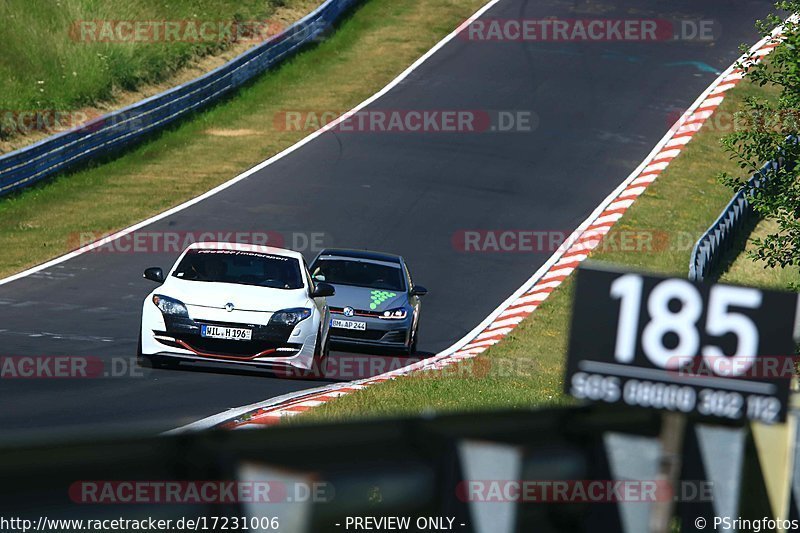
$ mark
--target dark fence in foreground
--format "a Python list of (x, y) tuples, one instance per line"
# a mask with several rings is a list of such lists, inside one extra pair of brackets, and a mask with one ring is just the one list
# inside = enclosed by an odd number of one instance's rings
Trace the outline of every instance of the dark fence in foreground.
[(756, 216), (754, 210), (747, 199), (748, 191), (762, 186), (770, 171), (778, 168), (778, 162), (769, 162), (748, 180), (748, 186), (736, 193), (718, 218), (696, 243), (691, 253), (689, 269), (689, 280), (703, 281), (719, 263), (721, 259), (737, 239), (740, 229)]
[[(680, 494), (642, 489), (658, 481), (660, 413), (599, 405), (531, 411), (473, 413), (316, 426), (288, 425), (259, 430), (221, 431), (109, 440), (88, 437), (82, 442), (61, 445), (51, 434), (44, 444), (0, 447), (0, 519), (14, 517), (38, 524), (40, 520), (157, 519), (174, 521), (169, 529), (279, 531), (287, 533), (361, 531), (449, 531), (469, 533), (646, 531), (653, 498), (675, 498), (685, 531), (693, 531), (697, 516), (772, 516), (768, 505), (753, 487), (760, 476), (749, 474), (749, 483), (730, 483), (754, 465), (753, 439), (746, 428), (715, 428), (717, 454), (707, 455), (707, 428), (693, 422), (688, 426)], [(378, 519), (409, 518), (409, 527), (393, 528)], [(79, 531), (78, 524), (55, 526), (49, 521), (40, 530)], [(91, 530), (134, 530), (111, 522)], [(371, 528), (358, 528), (355, 519), (370, 520)], [(175, 527), (182, 520), (201, 527)], [(236, 483), (221, 491), (214, 483)], [(627, 483), (615, 492), (612, 481)], [(728, 458), (716, 465), (719, 454)]]
[(0, 196), (4, 195), (71, 168), (88, 160), (134, 144), (188, 114), (214, 102), (287, 58), (331, 28), (340, 17), (359, 0), (327, 0), (317, 9), (278, 35), (251, 49), (222, 66), (192, 81), (122, 109), (97, 118), (75, 129), (49, 137), (35, 144), (0, 156)]

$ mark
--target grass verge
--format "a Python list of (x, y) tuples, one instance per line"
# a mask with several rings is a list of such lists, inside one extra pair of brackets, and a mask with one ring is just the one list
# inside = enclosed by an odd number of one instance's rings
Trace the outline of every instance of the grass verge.
[(483, 4), (485, 0), (369, 0), (326, 41), (298, 55), (278, 69), (263, 76), (237, 93), (236, 97), (214, 107), (105, 164), (58, 178), (0, 200), (0, 276), (9, 275), (69, 251), (76, 245), (75, 236), (85, 232), (103, 233), (115, 231), (172, 207), (211, 188), (279, 152), (306, 136), (309, 132), (276, 127), (274, 118), (287, 110), (348, 110), (378, 91)]
[(0, 14), (6, 23), (0, 29), (0, 42), (4, 43), (0, 63), (0, 154), (14, 150), (75, 126), (109, 111), (121, 108), (191, 80), (217, 67), (286, 27), (314, 9), (323, 0), (179, 0), (168, 2), (156, 0), (111, 0), (104, 2), (89, 0), (57, 0), (32, 4), (24, 0), (9, 0), (0, 4)]
[[(562, 380), (568, 337), (574, 279), (569, 277), (541, 306), (505, 339), (476, 358), (443, 370), (416, 374), (380, 384), (340, 398), (292, 419), (304, 422), (318, 420), (326, 421), (375, 416), (416, 414), (427, 410), (446, 411), (484, 410), (510, 408), (521, 409), (568, 404), (571, 400), (562, 394)], [(690, 252), (695, 241), (713, 222), (733, 195), (715, 179), (718, 172), (726, 170), (734, 174), (741, 172), (720, 145), (720, 140), (727, 132), (713, 129), (713, 125), (725, 122), (712, 119), (626, 213), (592, 255), (592, 259), (622, 265), (628, 268), (681, 276), (687, 276)], [(745, 82), (729, 92), (718, 112), (729, 116), (741, 107), (748, 95), (775, 99), (777, 91)], [(647, 232), (654, 237), (651, 244), (636, 251), (621, 250), (619, 244), (625, 236), (623, 232)], [(730, 274), (746, 284), (758, 265), (737, 260)]]
[(755, 262), (748, 256), (748, 252), (754, 251), (753, 239), (763, 238), (770, 234), (774, 233), (779, 229), (775, 221), (761, 220), (756, 225), (748, 239), (739, 246), (734, 248), (729, 264), (720, 277), (721, 282), (753, 286), (766, 289), (783, 290), (789, 290), (791, 284), (800, 283), (800, 273), (797, 268), (767, 268), (763, 262)]
[(33, 3), (26, 0), (5, 0), (0, 6), (0, 15), (5, 22), (0, 28), (0, 41), (4, 43), (0, 61), (0, 109), (38, 109), (49, 106), (60, 109), (69, 109), (111, 97), (115, 86), (131, 89), (142, 83), (160, 81), (195, 57), (216, 52), (232, 44), (225, 34), (211, 27), (194, 43), (188, 26), (168, 35), (154, 26), (136, 42), (134, 33), (113, 21), (150, 22), (264, 20), (271, 16), (287, 0), (174, 0), (166, 3), (161, 0), (112, 0), (101, 2), (90, 0), (57, 0)]

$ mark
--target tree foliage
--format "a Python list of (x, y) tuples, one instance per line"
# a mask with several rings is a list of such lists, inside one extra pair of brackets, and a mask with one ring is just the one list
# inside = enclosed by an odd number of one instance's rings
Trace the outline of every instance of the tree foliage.
[[(766, 178), (762, 187), (752, 189), (745, 178), (724, 173), (720, 177), (722, 182), (736, 190), (745, 189), (752, 206), (761, 217), (777, 222), (777, 230), (764, 238), (754, 240), (755, 248), (750, 257), (765, 262), (767, 267), (800, 266), (800, 165), (794, 165), (800, 157), (800, 143), (797, 136), (800, 132), (800, 23), (795, 16), (783, 21), (791, 13), (800, 13), (800, 0), (787, 0), (776, 3), (776, 8), (781, 14), (774, 14), (757, 23), (758, 31), (772, 43), (778, 45), (765, 61), (757, 62), (755, 53), (748, 53), (737, 67), (743, 69), (750, 80), (762, 86), (771, 85), (778, 89), (779, 95), (776, 100), (753, 98), (747, 100), (743, 109), (735, 114), (735, 130), (721, 141), (747, 177), (759, 171), (767, 161), (779, 160), (782, 164), (776, 167), (765, 167), (764, 174)], [(773, 34), (774, 28), (783, 25), (780, 34)]]

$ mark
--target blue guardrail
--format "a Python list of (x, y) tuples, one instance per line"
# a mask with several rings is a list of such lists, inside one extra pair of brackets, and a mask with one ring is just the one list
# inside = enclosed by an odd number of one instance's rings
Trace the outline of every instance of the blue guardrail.
[(748, 191), (761, 186), (767, 178), (770, 170), (778, 168), (778, 162), (768, 162), (755, 174), (748, 181), (748, 186), (736, 193), (718, 218), (696, 243), (691, 253), (689, 269), (689, 279), (695, 281), (703, 281), (718, 264), (725, 252), (730, 249), (736, 238), (738, 230), (756, 215), (747, 198)]
[(37, 143), (0, 156), (0, 196), (30, 185), (89, 160), (134, 144), (186, 115), (218, 100), (226, 94), (273, 67), (331, 28), (344, 13), (360, 0), (327, 0), (314, 11), (279, 34), (212, 71), (189, 82), (122, 109), (97, 118), (75, 129), (49, 137)]

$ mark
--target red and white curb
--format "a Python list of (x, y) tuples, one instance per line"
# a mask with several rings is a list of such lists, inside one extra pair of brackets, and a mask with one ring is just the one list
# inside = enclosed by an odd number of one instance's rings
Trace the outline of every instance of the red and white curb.
[[(371, 378), (336, 384), (305, 391), (232, 410), (194, 423), (174, 431), (202, 429), (213, 427), (232, 429), (261, 427), (278, 423), (284, 418), (296, 415), (340, 397), (378, 383), (415, 372), (441, 368), (477, 356), (508, 335), (546, 299), (578, 266), (601, 241), (612, 227), (679, 154), (723, 101), (726, 93), (743, 79), (744, 72), (736, 66), (738, 61), (719, 76), (681, 117), (634, 172), (587, 218), (553, 256), (521, 287), (477, 327), (451, 347), (428, 359)], [(778, 44), (780, 27), (770, 37), (766, 37), (751, 48), (740, 60), (753, 56), (755, 62), (768, 55)]]

